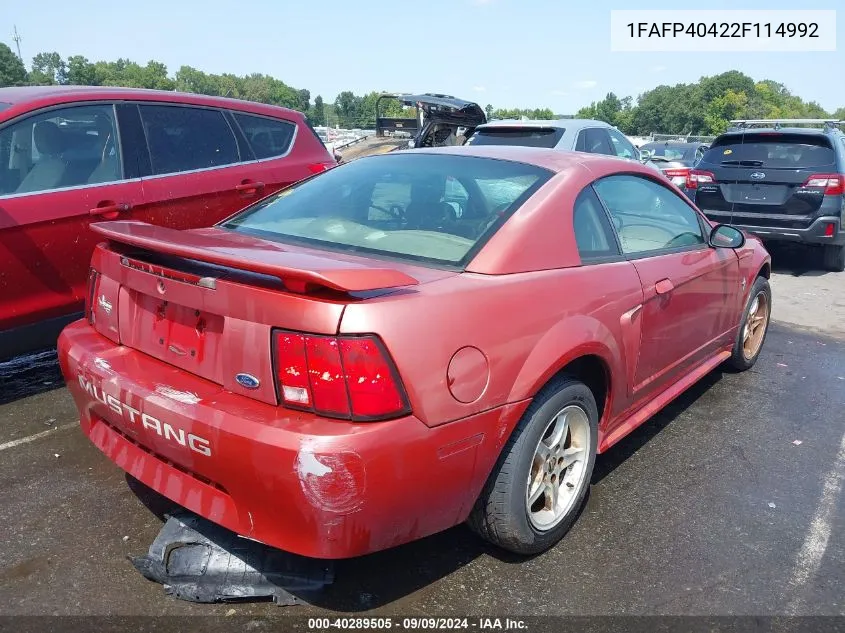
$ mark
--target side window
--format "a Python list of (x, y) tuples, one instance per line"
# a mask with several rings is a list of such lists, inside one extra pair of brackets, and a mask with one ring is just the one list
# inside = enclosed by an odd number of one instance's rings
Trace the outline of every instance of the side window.
[(620, 157), (630, 159), (636, 159), (637, 155), (637, 151), (627, 138), (617, 130), (613, 129), (608, 129), (607, 132), (609, 135), (615, 154)]
[(291, 147), (297, 127), (294, 123), (265, 117), (232, 112), (233, 116), (244, 133), (252, 148), (257, 159), (261, 159), (282, 156), (288, 153)]
[(647, 178), (628, 175), (615, 175), (603, 178), (595, 183), (595, 190), (607, 208), (616, 227), (623, 253), (628, 254), (638, 254), (706, 244), (696, 212), (671, 190)]
[(159, 175), (227, 165), (239, 161), (236, 139), (222, 112), (214, 109), (164, 105), (144, 105), (139, 106), (141, 117), (150, 151), (153, 174)]
[(580, 257), (584, 263), (601, 258), (619, 255), (618, 246), (606, 213), (602, 207), (592, 187), (588, 187), (580, 193), (575, 202), (573, 213), (573, 224), (575, 237)]
[(587, 129), (582, 129), (578, 134), (574, 150), (582, 152), (586, 152), (586, 135)]
[(611, 155), (616, 155), (612, 147), (608, 136), (604, 128), (587, 128), (579, 133), (578, 142), (576, 148), (577, 151), (583, 151), (589, 153)]
[(4, 127), (0, 132), (0, 195), (38, 192), (70, 187), (112, 182), (122, 179), (114, 111), (112, 105), (87, 105), (48, 110)]

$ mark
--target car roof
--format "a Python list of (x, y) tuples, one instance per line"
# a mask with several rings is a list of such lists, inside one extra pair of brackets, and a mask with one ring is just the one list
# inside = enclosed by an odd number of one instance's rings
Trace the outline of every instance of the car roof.
[[(0, 88), (0, 102), (11, 104), (10, 110), (21, 110), (20, 106), (35, 104), (40, 106), (78, 101), (88, 101), (102, 99), (133, 99), (171, 102), (229, 108), (240, 110), (259, 112), (263, 110), (269, 113), (279, 114), (283, 112), (300, 116), (301, 114), (291, 109), (272, 105), (249, 102), (244, 100), (182, 92), (136, 88), (96, 86), (57, 85), (55, 86), (28, 86)], [(5, 115), (10, 111), (3, 111)]]
[(613, 126), (601, 120), (584, 119), (526, 120), (508, 119), (504, 120), (491, 121), (485, 124), (478, 126), (477, 130), (488, 128), (501, 127), (529, 127), (562, 128), (570, 130), (578, 130), (589, 127), (600, 127), (609, 128)]
[(612, 165), (624, 170), (653, 174), (653, 169), (620, 157), (600, 154), (594, 154), (557, 149), (502, 145), (466, 145), (429, 148), (418, 148), (386, 153), (362, 158), (358, 160), (378, 159), (382, 157), (409, 154), (430, 154), (461, 155), (525, 163), (546, 169), (558, 173), (581, 167), (605, 167)]
[(703, 145), (708, 145), (708, 142), (702, 142), (678, 141), (668, 140), (666, 141), (650, 141), (644, 144), (640, 147), (651, 146), (670, 146), (680, 148), (692, 148), (699, 147)]
[(828, 129), (799, 127), (761, 127), (757, 128), (741, 128), (729, 129), (719, 137), (726, 136), (768, 134), (800, 134), (816, 136), (826, 136), (832, 131), (837, 131), (832, 128)]

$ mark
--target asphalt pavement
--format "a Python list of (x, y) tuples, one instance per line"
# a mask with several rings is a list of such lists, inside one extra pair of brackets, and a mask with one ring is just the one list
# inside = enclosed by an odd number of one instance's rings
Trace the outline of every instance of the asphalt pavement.
[[(5, 544), (0, 550), (0, 615), (69, 614), (85, 615), (210, 614), (263, 615), (387, 614), (415, 616), (485, 614), (512, 615), (845, 615), (845, 356), (845, 335), (808, 311), (795, 325), (773, 324), (756, 368), (743, 374), (715, 372), (598, 460), (590, 497), (576, 527), (550, 552), (528, 559), (505, 555), (482, 543), (463, 526), (386, 552), (335, 564), (335, 583), (312, 604), (283, 608), (268, 604), (198, 605), (165, 596), (161, 586), (143, 579), (125, 557), (144, 553), (159, 530), (170, 504), (124, 477), (76, 428), (76, 412), (48, 357), (40, 359), (40, 368), (0, 372), (0, 495), (0, 524), (5, 527)], [(844, 275), (804, 275), (803, 290), (823, 282), (840, 294), (826, 299), (834, 304), (845, 297)], [(781, 290), (802, 274), (801, 268), (780, 271), (773, 280), (775, 319)]]

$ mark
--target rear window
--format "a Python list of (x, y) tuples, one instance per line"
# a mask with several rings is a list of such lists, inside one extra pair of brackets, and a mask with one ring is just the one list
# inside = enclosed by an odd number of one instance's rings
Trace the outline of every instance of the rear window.
[(835, 154), (830, 142), (826, 137), (816, 135), (802, 134), (763, 133), (763, 134), (729, 135), (717, 139), (705, 154), (702, 161), (714, 165), (733, 165), (778, 168), (815, 168), (833, 166), (835, 162)]
[(553, 175), (547, 170), (523, 163), (467, 156), (430, 155), (402, 152), (357, 160), (295, 185), (247, 209), (221, 226), (229, 229), (283, 242), (296, 242), (341, 251), (380, 255), (453, 266), (463, 266), (515, 210)]
[(554, 148), (560, 140), (565, 130), (561, 128), (517, 127), (501, 127), (499, 128), (488, 128), (478, 129), (467, 141), (466, 145), (500, 145), (523, 146), (545, 148)]
[(664, 158), (669, 161), (688, 160), (692, 160), (695, 156), (695, 147), (684, 147), (655, 144), (645, 144), (639, 149), (649, 151), (652, 155)]

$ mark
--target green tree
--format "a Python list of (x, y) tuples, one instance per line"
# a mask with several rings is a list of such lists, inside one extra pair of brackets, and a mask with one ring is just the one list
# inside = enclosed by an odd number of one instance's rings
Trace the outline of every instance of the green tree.
[(0, 87), (21, 85), (25, 83), (27, 78), (27, 73), (23, 63), (12, 51), (10, 47), (0, 42)]
[(96, 85), (96, 78), (94, 66), (85, 56), (76, 55), (68, 58), (67, 63), (67, 83), (75, 85)]
[(300, 89), (297, 91), (298, 101), (298, 105), (296, 109), (304, 113), (307, 113), (310, 107), (310, 91), (306, 89)]
[(309, 113), (309, 119), (314, 126), (323, 126), (326, 122), (325, 109), (323, 99), (321, 95), (317, 95), (314, 100), (314, 104)]
[(350, 91), (343, 91), (336, 97), (335, 104), (335, 110), (341, 127), (354, 127), (354, 123), (357, 119), (360, 113), (362, 98), (355, 95)]
[(707, 126), (707, 133), (716, 135), (725, 132), (729, 126), (729, 121), (733, 119), (745, 118), (745, 113), (748, 108), (749, 100), (748, 95), (744, 92), (737, 92), (729, 88), (724, 94), (715, 97), (707, 106), (705, 117), (705, 122)]
[(615, 125), (618, 116), (622, 109), (622, 102), (613, 92), (609, 92), (605, 98), (597, 103), (595, 107), (596, 111), (596, 118), (611, 124)]
[(492, 105), (491, 104), (487, 104), (485, 108), (485, 111), (486, 117), (488, 121), (492, 118), (494, 110)]
[(845, 107), (840, 107), (840, 108), (833, 112), (832, 117), (839, 120), (845, 120)]
[(29, 83), (36, 85), (48, 85), (63, 84), (67, 83), (67, 70), (65, 62), (57, 52), (45, 53), (43, 52), (38, 54), (33, 58), (32, 65), (32, 70), (29, 75)]

